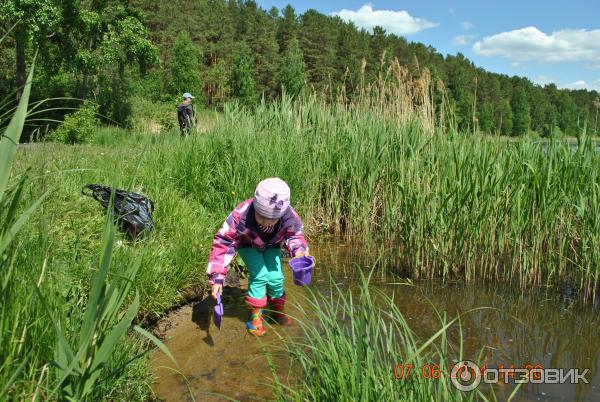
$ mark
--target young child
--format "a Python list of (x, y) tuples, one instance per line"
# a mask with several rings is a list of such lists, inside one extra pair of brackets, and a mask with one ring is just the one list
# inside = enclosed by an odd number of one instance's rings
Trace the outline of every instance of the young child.
[(256, 336), (263, 336), (265, 332), (262, 315), (262, 310), (268, 303), (275, 312), (274, 317), (280, 325), (290, 325), (291, 319), (283, 313), (286, 297), (284, 290), (284, 279), (281, 260), (281, 244), (285, 247), (292, 257), (308, 255), (308, 247), (304, 237), (303, 224), (300, 217), (290, 205), (290, 189), (284, 181), (278, 178), (269, 178), (260, 182), (255, 191), (254, 197), (239, 204), (231, 213), (215, 236), (208, 263), (207, 272), (212, 289), (212, 295), (215, 299), (217, 294), (221, 293), (228, 266), (237, 251), (244, 261), (250, 273), (246, 302), (250, 309), (250, 317), (247, 326), (248, 332)]

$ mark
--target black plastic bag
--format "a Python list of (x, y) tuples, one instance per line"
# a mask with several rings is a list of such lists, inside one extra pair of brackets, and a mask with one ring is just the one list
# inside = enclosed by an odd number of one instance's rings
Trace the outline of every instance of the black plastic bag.
[(113, 212), (121, 230), (126, 234), (129, 239), (134, 240), (151, 232), (154, 228), (153, 214), (154, 206), (152, 200), (140, 194), (119, 189), (113, 189), (107, 186), (96, 184), (88, 184), (82, 188), (82, 194), (92, 197), (101, 203), (105, 210), (109, 207), (112, 192), (115, 192), (113, 208)]

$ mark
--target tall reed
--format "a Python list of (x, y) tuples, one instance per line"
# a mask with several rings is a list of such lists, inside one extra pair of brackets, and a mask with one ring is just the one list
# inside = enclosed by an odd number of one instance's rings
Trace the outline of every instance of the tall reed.
[[(576, 149), (566, 142), (553, 141), (538, 143), (526, 138), (514, 141), (442, 131), (439, 127), (429, 134), (418, 119), (404, 123), (382, 117), (375, 112), (355, 110), (344, 104), (325, 105), (316, 95), (297, 103), (285, 98), (271, 105), (262, 104), (253, 113), (229, 104), (206, 133), (181, 142), (175, 137), (138, 134), (101, 149), (81, 147), (79, 156), (54, 146), (52, 161), (66, 169), (79, 169), (82, 160), (97, 170), (60, 175), (63, 199), (87, 182), (114, 182), (126, 185), (131, 175), (137, 174), (136, 184), (147, 189), (157, 202), (158, 232), (150, 248), (156, 269), (144, 270), (143, 291), (142, 306), (158, 311), (168, 306), (176, 291), (194, 278), (202, 279), (201, 264), (207, 254), (211, 236), (227, 213), (245, 197), (250, 197), (257, 182), (263, 177), (280, 176), (293, 188), (293, 201), (305, 218), (307, 232), (343, 235), (364, 240), (373, 239), (386, 248), (392, 270), (417, 278), (461, 278), (467, 281), (508, 281), (522, 287), (567, 285), (581, 289), (582, 298), (590, 302), (598, 295), (600, 272), (599, 176), (600, 158), (587, 138)], [(56, 236), (71, 236), (94, 210), (84, 200), (76, 202), (81, 214), (69, 225), (53, 218), (62, 228)], [(51, 205), (58, 210), (64, 210), (65, 204), (60, 198)], [(94, 233), (86, 228), (83, 240)]]
[[(356, 88), (347, 88), (345, 84), (339, 87), (335, 101), (338, 105), (342, 105), (346, 112), (361, 113), (369, 112), (388, 120), (392, 120), (399, 124), (407, 124), (418, 120), (422, 128), (427, 132), (431, 133), (435, 127), (445, 126), (453, 116), (449, 107), (447, 94), (441, 80), (437, 84), (432, 81), (430, 70), (426, 68), (419, 68), (417, 60), (415, 58), (415, 70), (412, 74), (408, 67), (400, 63), (397, 57), (389, 59), (384, 50), (379, 63), (379, 70), (376, 77), (372, 82), (368, 82), (365, 77), (366, 60), (362, 60), (361, 78)], [(441, 99), (439, 111), (437, 111), (434, 100), (438, 95)], [(320, 99), (327, 99), (323, 94), (319, 94)], [(442, 112), (445, 105), (446, 113)]]
[(459, 277), (471, 282), (478, 280), (513, 281), (523, 287), (566, 283), (581, 289), (583, 298), (591, 302), (598, 289), (600, 260), (597, 246), (600, 235), (599, 207), (600, 183), (598, 175), (600, 160), (588, 140), (575, 150), (566, 142), (536, 143), (527, 139), (511, 142), (494, 138), (439, 132), (428, 134), (418, 119), (404, 124), (369, 112), (348, 112), (346, 106), (337, 105), (328, 106), (313, 97), (303, 102), (293, 103), (287, 100), (259, 107), (253, 114), (234, 107), (227, 108), (215, 127), (205, 135), (174, 149), (167, 166), (183, 192), (211, 211), (227, 212), (242, 195), (251, 195), (253, 187), (261, 177), (280, 176), (289, 182), (294, 192), (294, 200), (308, 220), (307, 229), (364, 238), (378, 237), (395, 260), (395, 269), (417, 278)]

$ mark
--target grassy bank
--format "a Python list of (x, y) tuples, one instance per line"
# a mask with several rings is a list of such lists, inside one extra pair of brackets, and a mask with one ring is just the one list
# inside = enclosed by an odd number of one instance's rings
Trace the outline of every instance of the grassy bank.
[[(75, 329), (90, 289), (90, 279), (100, 255), (104, 217), (99, 203), (80, 194), (83, 184), (100, 183), (143, 192), (155, 201), (156, 231), (148, 241), (137, 245), (119, 241), (114, 252), (113, 276), (143, 250), (145, 255), (134, 284), (140, 293), (141, 319), (154, 317), (187, 298), (202, 294), (205, 287), (204, 268), (212, 236), (228, 213), (239, 201), (251, 196), (256, 183), (264, 177), (280, 176), (292, 186), (294, 204), (302, 215), (312, 239), (322, 233), (349, 235), (357, 241), (379, 239), (388, 267), (416, 278), (458, 277), (468, 281), (513, 281), (523, 287), (568, 284), (580, 289), (582, 297), (590, 301), (596, 294), (600, 272), (600, 252), (597, 247), (600, 236), (600, 157), (585, 143), (576, 152), (563, 143), (536, 144), (527, 140), (512, 142), (422, 129), (420, 124), (381, 119), (381, 114), (336, 106), (326, 107), (314, 99), (296, 104), (287, 101), (258, 108), (255, 114), (229, 106), (203, 134), (181, 141), (177, 132), (155, 134), (101, 129), (89, 145), (32, 144), (21, 147), (17, 155), (16, 173), (32, 165), (31, 179), (24, 192), (26, 204), (47, 190), (51, 192), (20, 237), (19, 272), (45, 278), (41, 281), (55, 311), (60, 311), (67, 327)], [(32, 357), (11, 395), (16, 399), (30, 398), (41, 381), (57, 381), (47, 364), (53, 357), (53, 341), (48, 320), (33, 295), (23, 291), (14, 302), (31, 307), (33, 320), (15, 323), (14, 347), (31, 350)], [(143, 360), (130, 367), (118, 380), (102, 378), (95, 398), (142, 399), (149, 393)], [(133, 337), (119, 347), (113, 365), (118, 366), (142, 348), (141, 341)], [(24, 278), (18, 285), (27, 288)]]

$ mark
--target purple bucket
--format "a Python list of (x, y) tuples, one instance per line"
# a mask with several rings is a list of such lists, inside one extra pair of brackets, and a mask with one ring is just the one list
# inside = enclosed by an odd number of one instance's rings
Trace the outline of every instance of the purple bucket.
[(295, 285), (300, 286), (305, 286), (310, 284), (311, 280), (312, 269), (315, 264), (315, 259), (311, 256), (302, 256), (300, 257), (296, 257), (290, 260), (289, 264), (292, 270), (294, 282)]

